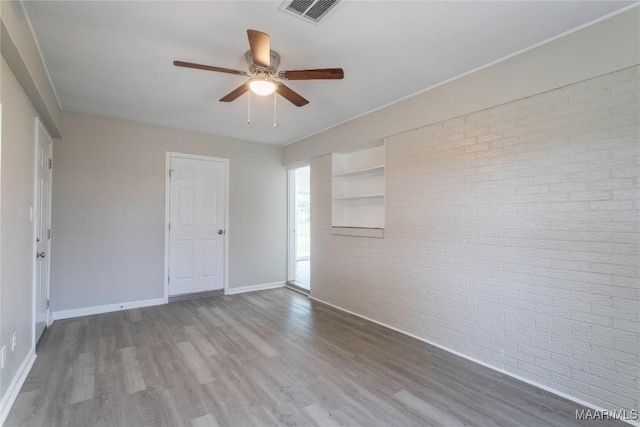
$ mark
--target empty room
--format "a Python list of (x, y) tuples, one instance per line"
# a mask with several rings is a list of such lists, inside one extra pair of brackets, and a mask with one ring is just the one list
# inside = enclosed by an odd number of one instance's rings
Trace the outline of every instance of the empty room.
[(369, 0), (205, 1), (61, 1), (1, 0), (0, 11), (0, 426), (366, 426), (547, 426), (640, 425), (640, 1), (383, 1)]

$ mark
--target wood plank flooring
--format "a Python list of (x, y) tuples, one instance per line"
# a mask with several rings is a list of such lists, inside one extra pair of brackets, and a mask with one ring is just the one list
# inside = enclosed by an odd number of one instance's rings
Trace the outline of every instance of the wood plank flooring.
[(314, 302), (286, 288), (238, 295), (213, 297), (55, 322), (44, 336), (37, 359), (7, 419), (5, 426), (336, 426), (585, 426), (575, 419), (576, 404), (393, 331)]

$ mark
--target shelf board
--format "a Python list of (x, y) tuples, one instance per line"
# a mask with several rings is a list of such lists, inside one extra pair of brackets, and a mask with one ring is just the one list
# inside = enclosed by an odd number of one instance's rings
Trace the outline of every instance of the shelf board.
[(334, 174), (333, 177), (344, 177), (353, 176), (370, 173), (376, 172), (385, 170), (384, 169), (384, 165), (375, 165), (377, 166), (373, 166), (356, 170)]
[(384, 228), (355, 227), (343, 226), (337, 226), (333, 225), (331, 230), (331, 234), (335, 235), (339, 235), (359, 237), (380, 238), (384, 238)]
[(335, 197), (334, 196), (333, 200), (349, 200), (353, 199), (372, 198), (382, 198), (384, 197), (384, 193), (377, 193), (373, 194), (368, 194), (351, 196)]

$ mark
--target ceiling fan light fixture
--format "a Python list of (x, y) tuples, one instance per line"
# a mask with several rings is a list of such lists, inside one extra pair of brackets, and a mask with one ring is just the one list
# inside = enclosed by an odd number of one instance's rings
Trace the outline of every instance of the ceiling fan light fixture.
[(266, 96), (271, 94), (275, 92), (276, 88), (276, 84), (272, 81), (267, 79), (252, 79), (249, 83), (250, 90), (255, 94), (261, 96)]

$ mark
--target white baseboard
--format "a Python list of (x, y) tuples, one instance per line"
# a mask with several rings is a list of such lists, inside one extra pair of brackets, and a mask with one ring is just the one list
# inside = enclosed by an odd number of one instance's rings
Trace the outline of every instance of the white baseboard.
[(5, 394), (5, 395), (0, 402), (0, 426), (3, 425), (17, 396), (29, 373), (36, 359), (36, 355), (34, 349), (32, 348), (27, 355), (18, 369)]
[(152, 299), (135, 301), (104, 305), (87, 307), (75, 309), (56, 311), (52, 313), (53, 320), (58, 320), (79, 317), (90, 315), (112, 312), (123, 310), (153, 306), (165, 304), (167, 303), (167, 299), (163, 298)]
[[(309, 298), (323, 304), (344, 312), (369, 321), (418, 340), (468, 360), (526, 383), (591, 409), (602, 412), (607, 412), (609, 411), (591, 403), (567, 394), (560, 391), (510, 372), (474, 358), (442, 345), (399, 329), (378, 321), (317, 298), (310, 295)], [(640, 425), (637, 421), (623, 420), (629, 424), (636, 426)]]
[(225, 295), (231, 295), (248, 292), (278, 288), (285, 286), (285, 281), (274, 282), (270, 283), (253, 285), (240, 287), (228, 288), (225, 293)]

